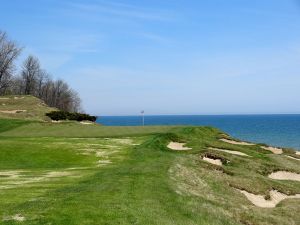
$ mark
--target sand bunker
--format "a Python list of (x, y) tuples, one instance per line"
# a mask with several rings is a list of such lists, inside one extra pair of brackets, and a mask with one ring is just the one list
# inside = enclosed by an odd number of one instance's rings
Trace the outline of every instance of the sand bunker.
[(207, 162), (215, 165), (222, 166), (223, 165), (221, 160), (219, 159), (214, 159), (207, 157), (203, 157), (203, 160)]
[(286, 199), (300, 198), (300, 194), (298, 194), (290, 196), (286, 195), (275, 190), (270, 191), (270, 199), (268, 200), (265, 199), (263, 195), (256, 195), (243, 190), (238, 190), (246, 196), (249, 201), (250, 201), (256, 206), (264, 208), (272, 208), (276, 207), (277, 204)]
[(0, 111), (0, 113), (13, 114), (25, 112), (28, 110), (3, 110), (5, 111)]
[(91, 122), (80, 122), (81, 124), (86, 125), (93, 125), (93, 123)]
[(282, 154), (283, 152), (283, 150), (279, 148), (273, 147), (269, 147), (261, 146), (262, 149), (268, 150), (272, 152), (274, 154)]
[(183, 150), (190, 150), (192, 149), (188, 147), (184, 147), (184, 146), (186, 143), (170, 142), (167, 147), (170, 149), (175, 150), (180, 150), (178, 151)]
[(24, 99), (26, 97), (23, 96), (21, 97), (14, 97), (14, 99)]
[(246, 156), (250, 157), (250, 156), (242, 152), (229, 150), (216, 148), (210, 147), (209, 148), (210, 150), (214, 150), (224, 152), (231, 154), (242, 156)]
[(283, 171), (279, 171), (271, 173), (268, 177), (272, 179), (281, 180), (287, 180), (300, 181), (300, 174), (295, 173), (291, 172)]
[(296, 160), (300, 161), (300, 159), (298, 158), (297, 158), (290, 156), (286, 156), (286, 157)]
[(254, 145), (256, 144), (245, 142), (240, 142), (236, 141), (223, 138), (219, 140), (221, 141), (232, 144), (237, 145), (246, 145), (251, 146), (249, 145)]

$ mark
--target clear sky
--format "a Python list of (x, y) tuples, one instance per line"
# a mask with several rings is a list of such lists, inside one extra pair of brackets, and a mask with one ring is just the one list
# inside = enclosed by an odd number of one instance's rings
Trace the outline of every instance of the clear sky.
[(97, 115), (136, 115), (144, 108), (146, 114), (241, 114), (264, 113), (300, 113), (300, 2), (296, 0), (42, 0), (1, 0), (0, 29), (5, 31), (24, 48), (20, 61), (28, 54), (33, 54), (40, 58), (42, 66), (57, 78), (62, 78), (81, 94), (85, 111)]

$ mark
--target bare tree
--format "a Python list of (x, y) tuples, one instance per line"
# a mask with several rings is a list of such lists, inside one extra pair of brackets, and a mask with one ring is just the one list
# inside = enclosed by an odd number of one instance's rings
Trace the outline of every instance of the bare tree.
[(19, 55), (22, 49), (18, 47), (15, 42), (12, 41), (8, 39), (7, 34), (4, 32), (0, 31), (0, 94), (4, 94), (8, 87), (9, 87), (14, 70), (15, 69), (14, 62)]
[(38, 81), (38, 76), (40, 75), (41, 71), (39, 60), (35, 57), (30, 55), (25, 61), (24, 60), (23, 67), (21, 73), (22, 78), (24, 83), (24, 94), (29, 95), (31, 94), (34, 95), (36, 90), (36, 86)]

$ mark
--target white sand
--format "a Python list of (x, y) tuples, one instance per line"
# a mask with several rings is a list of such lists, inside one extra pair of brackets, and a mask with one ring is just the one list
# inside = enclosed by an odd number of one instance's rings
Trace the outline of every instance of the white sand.
[(283, 171), (276, 171), (278, 172), (271, 173), (268, 177), (272, 179), (281, 180), (287, 180), (300, 181), (300, 174), (295, 173), (291, 172)]
[(223, 165), (221, 160), (219, 159), (214, 159), (207, 157), (203, 157), (203, 160), (210, 163), (215, 165), (222, 166)]
[(220, 138), (221, 141), (232, 144), (237, 145), (248, 145), (249, 146), (254, 145), (256, 144), (245, 142), (240, 142), (232, 140), (222, 138), (221, 140)]
[(225, 152), (231, 154), (243, 156), (247, 156), (250, 157), (250, 156), (242, 152), (229, 150), (216, 148), (210, 147), (209, 148), (209, 149), (218, 151)]
[(294, 154), (299, 155), (300, 155), (300, 151), (298, 151)]
[(249, 201), (250, 201), (256, 206), (264, 208), (272, 208), (276, 207), (277, 204), (286, 199), (299, 198), (300, 200), (300, 194), (297, 194), (292, 196), (288, 196), (275, 190), (270, 191), (270, 199), (268, 200), (265, 199), (264, 196), (260, 195), (256, 195), (243, 190), (238, 190), (246, 196)]
[(167, 147), (169, 148), (169, 149), (182, 151), (183, 150), (190, 150), (192, 149), (188, 147), (184, 147), (184, 146), (186, 143), (170, 142)]
[(300, 161), (300, 159), (298, 158), (297, 158), (290, 156), (286, 156), (286, 157), (296, 160)]
[(274, 154), (282, 154), (283, 152), (283, 150), (279, 148), (273, 147), (269, 147), (261, 146), (262, 149), (268, 150), (272, 152)]

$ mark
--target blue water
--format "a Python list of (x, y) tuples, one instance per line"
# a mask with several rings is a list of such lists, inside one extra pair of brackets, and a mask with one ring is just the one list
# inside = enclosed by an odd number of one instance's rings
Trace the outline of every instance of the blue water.
[[(207, 125), (216, 127), (239, 139), (260, 143), (265, 143), (270, 145), (295, 148), (300, 150), (300, 115), (224, 115), (220, 116), (145, 116), (145, 125)], [(141, 116), (105, 116), (97, 118), (97, 122), (104, 125), (113, 126), (134, 126), (141, 125), (142, 121)]]

